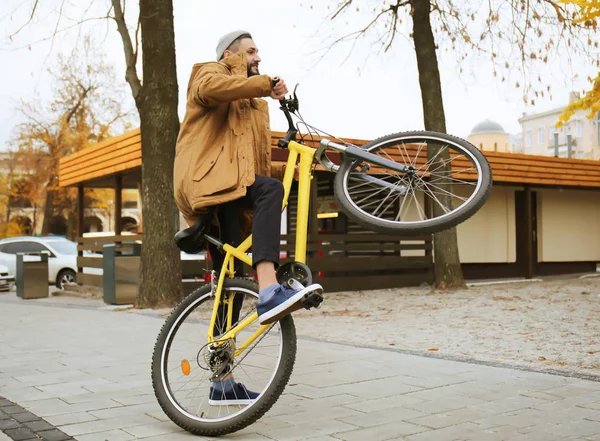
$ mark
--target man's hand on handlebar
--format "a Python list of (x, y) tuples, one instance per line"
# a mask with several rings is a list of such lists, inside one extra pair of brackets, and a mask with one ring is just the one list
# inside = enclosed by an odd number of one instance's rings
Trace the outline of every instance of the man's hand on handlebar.
[(274, 79), (277, 78), (277, 81), (273, 81), (274, 83), (270, 97), (273, 99), (277, 100), (281, 100), (285, 98), (285, 94), (287, 94), (288, 90), (284, 80), (278, 77), (274, 77)]

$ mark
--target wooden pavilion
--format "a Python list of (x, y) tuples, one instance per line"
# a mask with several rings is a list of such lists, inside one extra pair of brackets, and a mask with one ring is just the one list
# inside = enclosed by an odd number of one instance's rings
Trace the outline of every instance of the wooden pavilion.
[[(595, 271), (600, 258), (600, 162), (596, 161), (505, 153), (485, 152), (493, 171), (494, 187), (486, 204), (475, 216), (458, 227), (460, 256), (466, 278), (531, 277), (538, 275), (587, 272)], [(433, 279), (432, 236), (406, 238), (376, 234), (366, 231), (346, 217), (338, 208), (333, 195), (333, 174), (316, 167), (311, 212), (309, 246), (309, 266), (328, 290), (380, 288), (431, 283)], [(90, 147), (60, 160), (59, 185), (65, 187), (77, 187), (79, 196), (78, 221), (79, 250), (101, 250), (98, 240), (83, 239), (83, 194), (85, 188), (115, 188), (114, 237), (107, 239), (112, 241), (143, 240), (143, 236), (121, 236), (121, 191), (126, 188), (141, 188), (141, 143), (139, 130), (132, 131)], [(281, 237), (287, 242), (281, 248), (292, 253), (295, 214), (294, 191), (292, 191), (285, 221), (288, 232)], [(285, 133), (272, 131), (272, 158), (274, 170), (281, 170), (287, 158), (287, 151), (276, 147), (277, 142)], [(93, 262), (80, 255), (80, 283), (99, 284), (101, 277), (83, 273), (83, 268)], [(364, 140), (346, 139), (357, 145), (365, 144)]]

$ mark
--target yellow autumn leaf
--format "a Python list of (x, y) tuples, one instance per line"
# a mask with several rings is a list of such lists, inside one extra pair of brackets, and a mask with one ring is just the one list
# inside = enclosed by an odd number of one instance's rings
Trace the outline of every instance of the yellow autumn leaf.
[[(592, 80), (592, 86), (590, 90), (585, 93), (585, 95), (578, 100), (568, 105), (563, 111), (556, 126), (559, 127), (570, 119), (576, 111), (588, 111), (587, 117), (591, 119), (600, 109), (600, 72), (597, 77)], [(560, 0), (561, 3), (574, 5), (578, 7), (578, 13), (573, 20), (574, 23), (584, 23), (595, 28), (600, 17), (600, 0)]]

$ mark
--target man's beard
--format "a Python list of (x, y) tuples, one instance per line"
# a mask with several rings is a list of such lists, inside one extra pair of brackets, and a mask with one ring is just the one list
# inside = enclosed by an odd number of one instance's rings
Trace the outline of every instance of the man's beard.
[[(252, 64), (248, 63), (247, 68), (247, 73), (248, 77), (249, 77), (260, 74), (258, 69), (258, 65), (256, 64)], [(251, 69), (254, 67), (256, 67), (256, 72)]]

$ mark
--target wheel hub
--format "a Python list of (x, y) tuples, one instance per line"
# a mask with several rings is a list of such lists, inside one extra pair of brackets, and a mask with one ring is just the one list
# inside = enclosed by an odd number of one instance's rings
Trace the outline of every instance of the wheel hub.
[[(206, 370), (211, 370), (216, 378), (229, 372), (234, 360), (234, 354), (236, 349), (236, 345), (234, 339), (228, 339), (215, 348), (213, 345), (207, 345), (198, 353), (198, 362), (199, 366)], [(204, 366), (202, 366), (201, 360), (203, 361)]]

